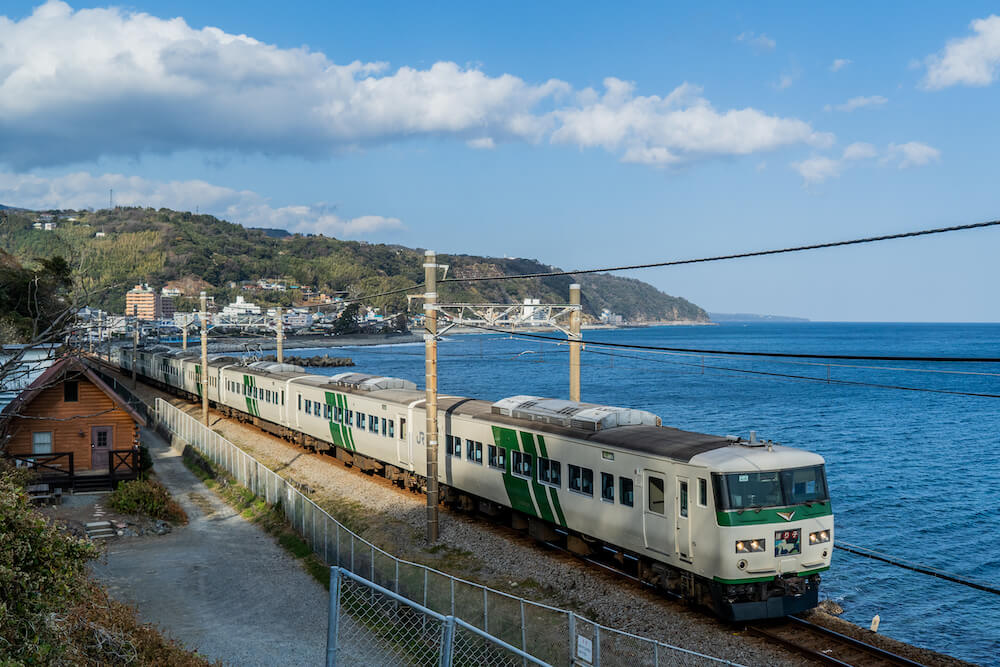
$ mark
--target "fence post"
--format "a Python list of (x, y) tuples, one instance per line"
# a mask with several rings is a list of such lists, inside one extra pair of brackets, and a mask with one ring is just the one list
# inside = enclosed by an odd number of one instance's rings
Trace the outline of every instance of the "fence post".
[(441, 656), (440, 663), (441, 667), (451, 667), (453, 655), (454, 630), (455, 624), (455, 616), (447, 616), (442, 628), (441, 649)]
[(526, 640), (525, 617), (525, 609), (524, 600), (521, 598), (520, 603), (521, 636), (521, 646), (520, 648), (527, 653)]
[(569, 633), (570, 663), (573, 664), (576, 658), (576, 618), (575, 613), (569, 611)]
[(483, 587), (483, 628), (484, 632), (489, 632), (488, 627), (488, 589), (485, 587)]
[(601, 661), (601, 651), (600, 632), (601, 626), (594, 623), (594, 656), (593, 667), (600, 667)]
[(327, 656), (326, 663), (327, 667), (336, 667), (338, 646), (337, 644), (339, 625), (340, 579), (340, 570), (336, 567), (331, 567), (330, 572), (330, 589), (327, 646)]
[(450, 607), (450, 612), (453, 617), (455, 613), (455, 581), (454, 577), (450, 577), (450, 596), (451, 600)]
[(324, 563), (329, 564), (330, 560), (329, 561), (328, 549), (329, 545), (328, 534), (328, 527), (329, 519), (324, 514), (324, 519), (323, 523), (324, 529)]

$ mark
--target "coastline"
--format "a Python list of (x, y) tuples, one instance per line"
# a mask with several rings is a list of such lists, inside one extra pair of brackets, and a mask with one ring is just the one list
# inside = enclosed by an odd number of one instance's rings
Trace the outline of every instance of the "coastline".
[[(412, 331), (407, 333), (373, 334), (356, 334), (337, 336), (318, 335), (288, 336), (283, 341), (283, 350), (336, 348), (384, 345), (413, 344), (423, 342), (423, 332)], [(271, 351), (276, 348), (276, 340), (272, 338), (233, 336), (208, 341), (208, 353), (215, 354), (252, 350)], [(646, 322), (626, 325), (594, 324), (585, 324), (580, 327), (583, 331), (606, 330), (622, 330), (668, 326), (719, 326), (714, 322), (708, 322), (687, 320)], [(549, 326), (520, 327), (512, 330), (492, 331), (469, 327), (455, 326), (444, 335), (470, 335), (500, 333), (551, 333), (559, 330)], [(175, 349), (180, 347), (179, 342), (163, 343)], [(197, 349), (197, 342), (189, 342), (188, 350)]]

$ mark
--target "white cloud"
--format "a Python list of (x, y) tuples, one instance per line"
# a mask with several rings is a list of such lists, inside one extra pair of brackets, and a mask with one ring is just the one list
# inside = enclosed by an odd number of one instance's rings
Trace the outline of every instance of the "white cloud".
[(785, 73), (780, 76), (778, 81), (773, 84), (773, 87), (778, 90), (784, 90), (792, 86), (797, 78), (797, 74), (791, 74)]
[(483, 137), (485, 138), (480, 138), (468, 140), (466, 143), (470, 148), (481, 149), (491, 149), (495, 148), (495, 141), (490, 137)]
[(720, 155), (744, 155), (800, 143), (823, 146), (832, 142), (832, 135), (814, 131), (809, 124), (797, 119), (771, 116), (751, 108), (718, 112), (701, 95), (701, 89), (688, 83), (683, 84), (666, 96), (635, 96), (633, 84), (613, 78), (605, 79), (605, 92), (601, 96), (592, 91), (580, 96), (590, 102), (580, 108), (559, 110), (552, 113), (560, 125), (552, 134), (552, 142), (572, 144), (582, 147), (602, 147), (610, 151), (624, 151), (623, 161), (662, 166)]
[[(799, 173), (805, 186), (815, 185), (834, 177), (838, 177), (848, 165), (879, 158), (880, 152), (874, 145), (864, 142), (855, 142), (845, 147), (840, 157), (816, 156), (791, 164), (792, 168)], [(940, 151), (920, 142), (908, 142), (904, 144), (890, 143), (876, 164), (883, 166), (894, 165), (900, 168), (925, 165), (939, 158)]]
[(871, 159), (878, 156), (878, 151), (872, 144), (863, 142), (856, 142), (847, 146), (844, 150), (842, 156), (842, 160), (852, 160)]
[[(576, 91), (558, 79), (533, 84), (509, 73), (491, 77), (476, 67), (440, 61), (423, 70), (404, 66), (394, 70), (383, 62), (338, 64), (307, 48), (285, 49), (216, 28), (193, 29), (181, 17), (168, 20), (119, 8), (75, 10), (59, 0), (51, 0), (17, 22), (0, 16), (0, 158), (0, 162), (21, 170), (39, 166), (79, 164), (107, 155), (133, 156), (189, 150), (225, 155), (234, 153), (323, 158), (352, 149), (420, 137), (443, 137), (465, 142), (470, 148), (489, 149), (504, 141), (571, 143), (583, 147), (600, 146), (629, 161), (660, 166), (714, 156), (741, 155), (797, 143), (816, 144), (832, 140), (800, 119), (772, 116), (752, 108), (716, 111), (695, 87), (685, 84), (666, 96), (636, 96), (631, 83), (607, 78), (603, 94), (590, 89)], [(748, 34), (746, 39), (773, 48), (770, 37)]]
[(549, 129), (547, 117), (536, 109), (570, 91), (567, 84), (554, 80), (534, 85), (508, 74), (494, 76), (441, 61), (424, 70), (402, 67), (391, 73), (385, 63), (334, 64), (323, 54), (303, 48), (284, 49), (215, 28), (194, 29), (179, 18), (167, 20), (118, 8), (74, 10), (58, 0), (51, 0), (20, 21), (0, 18), (0, 134), (7, 138), (0, 147), (0, 160), (21, 167), (89, 160), (103, 154), (127, 154), (196, 149), (320, 156), (355, 146), (428, 135), (536, 141)]
[(974, 20), (969, 24), (975, 35), (949, 41), (941, 52), (927, 57), (924, 62), (927, 67), (927, 72), (922, 84), (925, 89), (936, 90), (959, 84), (974, 86), (985, 86), (996, 80), (998, 67), (1000, 63), (1000, 16), (992, 15), (986, 18)]
[(838, 160), (826, 157), (818, 157), (813, 157), (797, 162), (792, 163), (792, 167), (801, 175), (806, 185), (810, 185), (820, 183), (832, 177), (839, 175), (842, 167), (842, 162)]
[(757, 51), (773, 51), (777, 45), (775, 40), (762, 33), (758, 35), (750, 31), (746, 31), (736, 37), (736, 41), (745, 43), (749, 45)]
[(827, 104), (824, 108), (825, 111), (838, 110), (836, 111), (851, 112), (860, 108), (879, 106), (886, 104), (888, 100), (885, 96), (874, 95), (872, 96), (860, 96), (852, 98), (843, 104), (832, 106)]
[(940, 151), (928, 145), (918, 142), (913, 141), (902, 144), (890, 144), (888, 150), (888, 156), (890, 160), (894, 160), (899, 168), (906, 168), (916, 166), (923, 166), (940, 159)]
[(309, 205), (272, 206), (264, 196), (248, 190), (239, 191), (198, 180), (161, 182), (119, 174), (93, 175), (87, 172), (78, 172), (50, 178), (35, 175), (0, 172), (0, 200), (7, 204), (32, 209), (101, 207), (106, 204), (110, 188), (114, 190), (114, 200), (117, 205), (129, 205), (158, 208), (165, 207), (181, 210), (199, 210), (248, 227), (279, 228), (301, 233), (320, 233), (341, 238), (364, 237), (374, 233), (403, 228), (402, 222), (397, 218), (369, 215), (352, 218), (342, 218), (329, 206), (321, 203)]
[(831, 64), (829, 68), (831, 72), (836, 72), (842, 69), (853, 62), (849, 59), (839, 58), (834, 60)]

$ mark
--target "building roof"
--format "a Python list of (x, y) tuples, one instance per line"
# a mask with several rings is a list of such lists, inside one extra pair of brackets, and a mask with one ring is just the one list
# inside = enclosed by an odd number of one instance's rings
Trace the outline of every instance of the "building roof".
[(37, 378), (0, 412), (1, 417), (12, 417), (17, 415), (22, 408), (30, 404), (44, 389), (62, 382), (68, 373), (75, 371), (84, 376), (110, 398), (117, 406), (121, 408), (142, 426), (147, 426), (144, 418), (120, 396), (113, 391), (94, 371), (76, 357), (67, 356), (58, 360)]

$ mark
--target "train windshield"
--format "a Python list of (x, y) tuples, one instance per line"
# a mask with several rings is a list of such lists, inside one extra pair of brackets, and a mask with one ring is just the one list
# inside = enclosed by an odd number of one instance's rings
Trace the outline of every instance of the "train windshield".
[(713, 474), (717, 507), (721, 509), (745, 509), (761, 507), (773, 507), (827, 501), (829, 497), (825, 477), (824, 467), (820, 465), (779, 471), (755, 472), (723, 474)]

